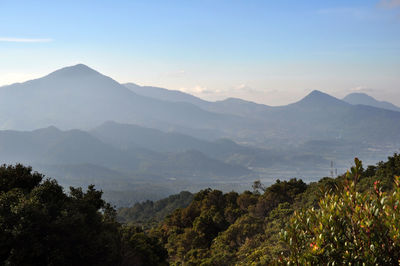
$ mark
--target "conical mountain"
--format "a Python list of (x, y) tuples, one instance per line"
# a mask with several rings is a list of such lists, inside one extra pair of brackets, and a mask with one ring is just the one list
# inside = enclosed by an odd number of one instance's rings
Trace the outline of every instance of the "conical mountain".
[(312, 92), (299, 101), (291, 105), (302, 106), (307, 106), (305, 107), (315, 106), (325, 106), (323, 107), (330, 106), (344, 106), (348, 105), (347, 103), (328, 94), (320, 91), (318, 90), (313, 90)]
[(37, 79), (0, 88), (0, 129), (15, 129), (30, 130), (53, 125), (62, 129), (70, 129), (74, 128), (89, 129), (108, 121), (136, 124), (163, 129), (175, 129), (193, 131), (193, 133), (207, 131), (210, 127), (214, 128), (212, 134), (223, 135), (218, 130), (240, 124), (235, 117), (214, 114), (188, 103), (174, 103), (155, 99), (136, 94), (114, 80), (82, 64), (58, 70), (42, 78)]

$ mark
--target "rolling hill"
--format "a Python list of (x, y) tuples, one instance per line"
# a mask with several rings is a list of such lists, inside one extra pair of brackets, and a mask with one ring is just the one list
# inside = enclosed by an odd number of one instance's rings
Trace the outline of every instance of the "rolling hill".
[[(93, 169), (97, 167), (100, 172), (111, 171), (118, 172), (117, 176), (125, 177), (126, 180), (146, 182), (153, 180), (163, 181), (170, 178), (183, 179), (192, 178), (195, 174), (197, 178), (205, 180), (211, 178), (233, 178), (248, 175), (252, 172), (241, 166), (226, 163), (216, 159), (210, 158), (198, 151), (186, 151), (171, 153), (158, 152), (139, 147), (118, 148), (104, 142), (86, 132), (78, 130), (61, 131), (54, 127), (22, 132), (16, 131), (0, 131), (0, 158), (1, 162), (14, 163), (18, 162), (33, 165), (49, 166), (54, 165), (64, 165), (69, 167), (86, 165)], [(110, 177), (111, 173), (107, 173), (103, 176)]]

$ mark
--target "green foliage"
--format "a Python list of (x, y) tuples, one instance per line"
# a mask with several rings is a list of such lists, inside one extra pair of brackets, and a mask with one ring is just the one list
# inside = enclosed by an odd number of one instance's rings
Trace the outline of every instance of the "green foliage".
[[(161, 265), (165, 265), (165, 258), (166, 252), (154, 237), (147, 236), (142, 232), (131, 233), (116, 222), (116, 211), (102, 199), (102, 192), (95, 189), (92, 184), (85, 192), (80, 188), (70, 188), (69, 194), (64, 193), (63, 188), (54, 180), (47, 179), (43, 180), (43, 175), (36, 173), (32, 173), (32, 168), (19, 165), (13, 166), (0, 166), (0, 262), (5, 265)], [(130, 254), (141, 254), (133, 258)], [(141, 260), (145, 256), (147, 260)]]
[(121, 228), (122, 242), (122, 256), (123, 258), (122, 265), (169, 265), (166, 261), (168, 255), (166, 250), (162, 246), (159, 241), (157, 237), (147, 234), (141, 229), (137, 227), (133, 226), (124, 226)]
[[(360, 161), (356, 160), (356, 166), (351, 169), (348, 175), (344, 175), (337, 178), (324, 178), (308, 185), (300, 180), (278, 181), (269, 188), (256, 181), (253, 187), (254, 191), (246, 191), (240, 194), (235, 192), (225, 193), (216, 190), (206, 189), (195, 194), (192, 201), (187, 207), (176, 210), (150, 232), (159, 239), (167, 250), (170, 264), (175, 265), (265, 265), (287, 263), (320, 265), (335, 262), (340, 264), (344, 261), (352, 263), (363, 262), (370, 264), (395, 264), (399, 258), (398, 233), (399, 223), (397, 206), (400, 199), (400, 188), (393, 189), (393, 178), (389, 175), (398, 173), (399, 154), (388, 158), (388, 162), (381, 162), (364, 170)], [(378, 180), (373, 189), (373, 180)]]
[(116, 220), (117, 212), (102, 199), (102, 193), (90, 185), (85, 192), (80, 188), (71, 188), (67, 195), (55, 180), (45, 179), (41, 174), (33, 173), (31, 168), (20, 165), (0, 167), (0, 260), (7, 265), (165, 265), (252, 265), (289, 264), (329, 265), (346, 263), (361, 264), (397, 265), (400, 258), (400, 208), (400, 178), (394, 179), (392, 175), (400, 175), (400, 155), (395, 154), (386, 161), (364, 169), (358, 159), (348, 173), (335, 179), (325, 178), (307, 185), (301, 180), (278, 181), (269, 188), (256, 181), (252, 191), (224, 193), (218, 190), (206, 189), (194, 194), (184, 192), (156, 202), (149, 201), (136, 204), (132, 207), (118, 210), (120, 221), (129, 222), (121, 226)]
[(20, 164), (14, 166), (10, 166), (2, 165), (0, 168), (0, 192), (6, 192), (12, 189), (19, 189), (26, 193), (30, 191), (42, 181), (43, 175), (36, 173), (32, 173), (32, 167), (25, 167)]
[[(166, 218), (155, 231), (163, 242), (168, 251), (170, 262), (174, 265), (233, 265), (245, 260), (250, 263), (255, 262), (268, 262), (281, 251), (281, 246), (276, 244), (279, 239), (279, 233), (285, 221), (292, 213), (291, 207), (296, 198), (307, 188), (306, 184), (300, 180), (293, 179), (289, 181), (278, 182), (265, 190), (252, 192), (246, 191), (241, 194), (234, 192), (226, 193), (216, 190), (207, 189), (195, 194), (192, 202), (186, 208), (177, 210)], [(261, 247), (268, 252), (267, 256), (254, 250)], [(264, 188), (259, 183), (257, 188)]]
[[(393, 192), (383, 192), (379, 181), (375, 182), (373, 191), (361, 193), (357, 192), (357, 185), (363, 171), (361, 162), (356, 157), (355, 164), (347, 174), (343, 189), (333, 193), (328, 193), (320, 200), (318, 207), (296, 212), (290, 221), (286, 230), (282, 232), (282, 237), (288, 245), (290, 251), (288, 257), (282, 258), (282, 262), (298, 264), (321, 264), (325, 265), (344, 264), (352, 265), (365, 263), (367, 265), (398, 265), (400, 257), (400, 221), (399, 217), (400, 213), (398, 208), (400, 197), (400, 178), (395, 178), (396, 185)], [(387, 164), (379, 164), (377, 172), (382, 171), (390, 174), (394, 171), (388, 171)]]
[(42, 181), (43, 175), (31, 172), (31, 168), (20, 165), (14, 166), (1, 166), (0, 171), (0, 179), (2, 183), (0, 195), (0, 229), (1, 235), (0, 260), (6, 264), (19, 265), (23, 264), (40, 265), (64, 265), (95, 264), (100, 265), (115, 264), (119, 262), (118, 249), (119, 242), (118, 235), (118, 227), (114, 220), (115, 214), (110, 206), (101, 199), (101, 192), (97, 191), (91, 185), (85, 193), (80, 189), (71, 189), (70, 195), (66, 195), (56, 181), (47, 179)]
[(117, 213), (117, 217), (120, 222), (128, 223), (143, 224), (148, 224), (154, 222), (159, 222), (175, 210), (179, 208), (184, 208), (188, 206), (193, 199), (193, 194), (187, 191), (183, 191), (178, 194), (169, 196), (170, 197), (154, 202), (149, 200), (141, 203), (135, 203), (132, 207), (128, 208), (122, 208), (118, 209)]

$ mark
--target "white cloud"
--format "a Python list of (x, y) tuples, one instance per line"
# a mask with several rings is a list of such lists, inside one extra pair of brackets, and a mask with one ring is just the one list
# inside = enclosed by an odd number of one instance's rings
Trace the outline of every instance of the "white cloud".
[(196, 85), (195, 87), (189, 88), (180, 88), (181, 91), (188, 93), (192, 93), (198, 95), (205, 94), (226, 95), (234, 93), (235, 94), (239, 93), (243, 93), (252, 94), (259, 93), (260, 91), (253, 88), (244, 83), (229, 88), (219, 89), (205, 87), (200, 85)]
[(238, 86), (234, 87), (234, 90), (242, 92), (251, 93), (259, 93), (260, 91), (251, 87), (248, 85), (244, 83), (240, 84)]
[(205, 94), (220, 93), (221, 91), (217, 89), (214, 90), (198, 85), (197, 86), (190, 88), (181, 88), (180, 90), (187, 93), (200, 94)]
[(265, 91), (261, 91), (253, 88), (248, 85), (245, 83), (241, 83), (235, 86), (224, 88), (211, 88), (199, 85), (190, 88), (186, 87), (180, 88), (179, 90), (190, 94), (199, 95), (197, 96), (206, 95), (211, 95), (225, 97), (237, 97), (240, 95), (252, 95), (261, 94), (265, 93)]
[(4, 37), (0, 37), (0, 42), (10, 42), (27, 43), (35, 43), (52, 42), (53, 40), (54, 39), (46, 38), (22, 38)]

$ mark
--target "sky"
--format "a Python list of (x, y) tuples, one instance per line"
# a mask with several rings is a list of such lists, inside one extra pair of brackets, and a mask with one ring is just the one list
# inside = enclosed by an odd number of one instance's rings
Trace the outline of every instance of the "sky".
[(141, 1), (103, 0), (36, 1), (0, 0), (0, 86), (41, 77), (62, 67), (83, 63), (122, 83), (129, 82), (184, 91), (208, 100), (219, 100), (229, 97), (236, 97), (270, 105), (284, 105), (298, 100), (313, 90), (320, 90), (340, 98), (351, 92), (364, 92), (380, 100), (386, 100), (400, 106), (400, 0), (283, 0), (275, 1), (237, 0), (159, 1), (145, 0)]

